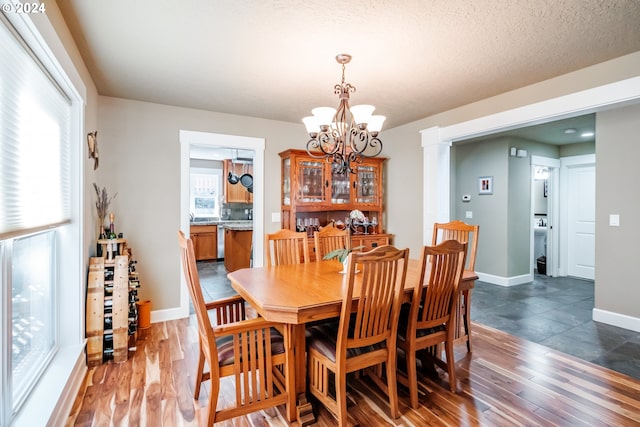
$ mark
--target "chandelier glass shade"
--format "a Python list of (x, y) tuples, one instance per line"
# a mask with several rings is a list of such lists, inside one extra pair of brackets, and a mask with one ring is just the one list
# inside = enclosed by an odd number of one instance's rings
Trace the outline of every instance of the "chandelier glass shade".
[(349, 83), (345, 83), (345, 64), (350, 62), (351, 56), (347, 54), (336, 55), (336, 61), (342, 65), (342, 82), (334, 86), (334, 92), (339, 98), (339, 104), (337, 109), (329, 107), (317, 107), (312, 110), (312, 116), (304, 117), (303, 122), (311, 139), (307, 143), (307, 151), (310, 156), (317, 158), (322, 158), (333, 164), (334, 172), (344, 174), (348, 172), (355, 173), (354, 164), (362, 162), (362, 158), (374, 157), (380, 154), (382, 150), (382, 143), (378, 136), (386, 116), (372, 114), (375, 109), (373, 105), (363, 105), (349, 106), (350, 93), (355, 92), (356, 88)]

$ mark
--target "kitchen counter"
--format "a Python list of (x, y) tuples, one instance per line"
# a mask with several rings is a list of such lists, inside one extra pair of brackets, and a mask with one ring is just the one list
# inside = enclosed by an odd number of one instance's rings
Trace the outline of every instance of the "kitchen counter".
[(251, 221), (249, 224), (240, 224), (234, 223), (222, 224), (218, 226), (229, 230), (240, 231), (250, 231), (253, 229), (253, 225)]
[(247, 225), (252, 226), (253, 222), (252, 220), (233, 220), (211, 219), (201, 220), (190, 221), (190, 226), (199, 225), (220, 225), (224, 226), (229, 225), (235, 225), (239, 226), (242, 225), (246, 226)]

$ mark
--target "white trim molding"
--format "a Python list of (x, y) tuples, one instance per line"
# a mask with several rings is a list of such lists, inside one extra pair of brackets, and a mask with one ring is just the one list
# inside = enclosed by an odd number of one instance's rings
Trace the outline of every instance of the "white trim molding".
[(450, 217), (450, 153), (451, 141), (443, 140), (438, 127), (434, 127), (422, 131), (423, 163), (423, 186), (424, 190), (423, 199), (423, 245), (430, 245), (432, 241), (433, 224), (437, 222), (448, 222)]

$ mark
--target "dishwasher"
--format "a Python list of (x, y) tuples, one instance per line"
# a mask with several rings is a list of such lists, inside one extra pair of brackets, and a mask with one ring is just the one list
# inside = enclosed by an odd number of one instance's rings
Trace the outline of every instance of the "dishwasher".
[(223, 225), (222, 224), (218, 224), (217, 229), (217, 258), (220, 260), (224, 259), (224, 247), (225, 247), (224, 243), (225, 229)]

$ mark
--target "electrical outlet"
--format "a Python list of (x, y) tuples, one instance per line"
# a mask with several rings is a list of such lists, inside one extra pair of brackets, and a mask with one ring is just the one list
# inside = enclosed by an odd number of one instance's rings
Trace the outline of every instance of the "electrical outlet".
[(473, 212), (471, 211), (466, 211), (466, 215), (465, 215), (467, 219), (473, 218)]

